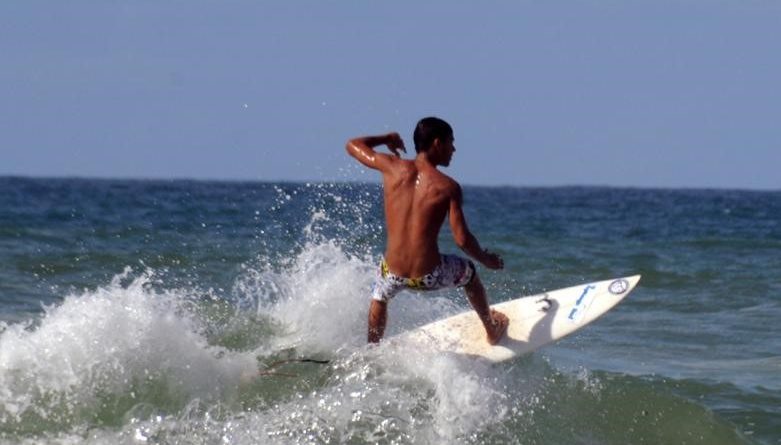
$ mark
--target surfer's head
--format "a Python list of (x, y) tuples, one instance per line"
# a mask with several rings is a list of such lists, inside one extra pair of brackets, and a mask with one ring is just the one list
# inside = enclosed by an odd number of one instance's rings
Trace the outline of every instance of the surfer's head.
[(436, 117), (426, 117), (419, 121), (414, 131), (413, 137), (415, 145), (415, 149), (417, 153), (428, 152), (431, 147), (438, 138), (443, 142), (453, 137), (453, 131), (451, 126), (445, 121)]

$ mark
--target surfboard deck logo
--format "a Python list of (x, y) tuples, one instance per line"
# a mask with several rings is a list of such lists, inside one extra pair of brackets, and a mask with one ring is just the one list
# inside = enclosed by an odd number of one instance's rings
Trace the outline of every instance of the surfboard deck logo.
[(576, 323), (580, 322), (593, 299), (595, 294), (589, 294), (590, 290), (591, 291), (597, 288), (590, 284), (584, 287), (581, 294), (576, 301), (575, 305), (570, 311), (568, 318), (571, 322), (575, 322)]
[(612, 282), (608, 288), (609, 292), (615, 295), (620, 295), (627, 291), (629, 287), (629, 282), (625, 279), (617, 279)]

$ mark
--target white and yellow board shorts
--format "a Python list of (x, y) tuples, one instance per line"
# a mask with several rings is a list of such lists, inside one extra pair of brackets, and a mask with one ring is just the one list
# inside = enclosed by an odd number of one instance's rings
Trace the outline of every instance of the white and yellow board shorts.
[(380, 301), (387, 302), (399, 292), (406, 289), (420, 291), (426, 291), (465, 286), (471, 282), (475, 274), (475, 267), (473, 262), (456, 255), (441, 255), (440, 264), (431, 272), (419, 278), (410, 278), (397, 276), (389, 271), (386, 261), (383, 259), (380, 264), (379, 270), (372, 289), (372, 299)]

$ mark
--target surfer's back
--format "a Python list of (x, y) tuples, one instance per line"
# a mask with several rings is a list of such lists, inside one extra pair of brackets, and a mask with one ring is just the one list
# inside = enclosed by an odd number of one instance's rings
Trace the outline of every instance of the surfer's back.
[(454, 187), (457, 186), (453, 180), (428, 163), (419, 158), (415, 160), (399, 160), (394, 167), (383, 173), (384, 198), (387, 227), (387, 242), (385, 258), (391, 271), (401, 276), (418, 277), (430, 272), (441, 262), (437, 242), (439, 231), (447, 214)]

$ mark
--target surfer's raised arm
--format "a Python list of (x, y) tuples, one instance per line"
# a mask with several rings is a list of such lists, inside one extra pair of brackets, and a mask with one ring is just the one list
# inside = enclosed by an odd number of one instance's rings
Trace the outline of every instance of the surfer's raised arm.
[[(400, 151), (406, 152), (403, 140), (398, 133), (393, 132), (384, 135), (357, 137), (348, 141), (346, 145), (346, 149), (349, 154), (367, 167), (383, 171), (393, 162), (401, 157)], [(373, 149), (380, 145), (386, 145), (394, 156), (382, 153), (378, 153)]]
[(502, 258), (498, 255), (483, 249), (480, 245), (477, 239), (468, 228), (462, 207), (462, 194), (461, 187), (455, 182), (450, 202), (449, 215), (449, 221), (454, 240), (458, 247), (470, 256), (490, 269), (502, 269), (504, 265)]

